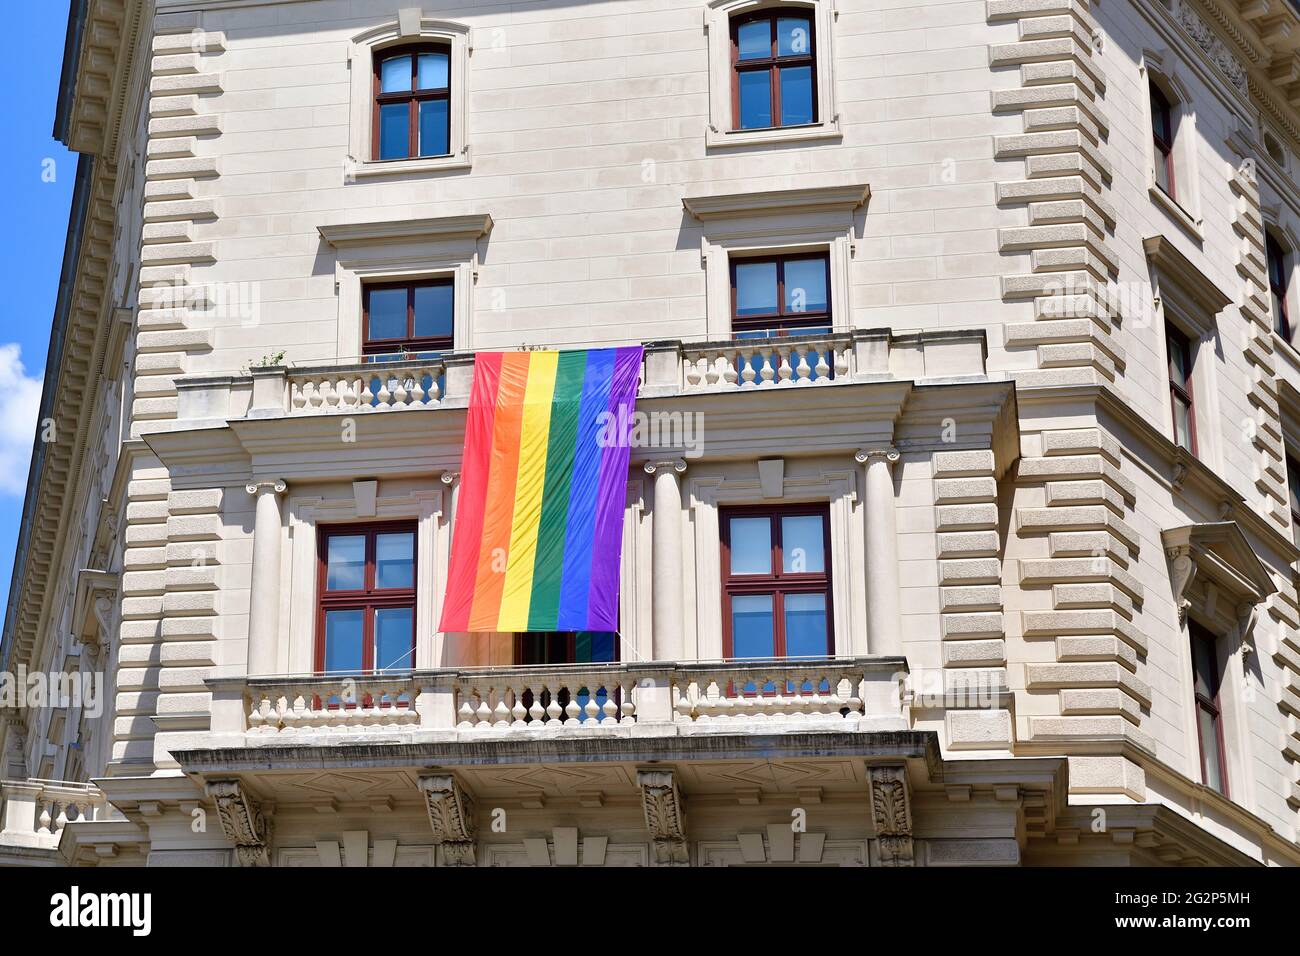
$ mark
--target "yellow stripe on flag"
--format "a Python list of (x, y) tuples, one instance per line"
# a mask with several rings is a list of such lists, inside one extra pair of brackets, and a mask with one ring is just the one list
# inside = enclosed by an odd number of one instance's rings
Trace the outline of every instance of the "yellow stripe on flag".
[(557, 372), (559, 352), (533, 352), (525, 391), (517, 486), (504, 588), (501, 603), (498, 631), (523, 631), (527, 629), (535, 561), (539, 532), (553, 398)]

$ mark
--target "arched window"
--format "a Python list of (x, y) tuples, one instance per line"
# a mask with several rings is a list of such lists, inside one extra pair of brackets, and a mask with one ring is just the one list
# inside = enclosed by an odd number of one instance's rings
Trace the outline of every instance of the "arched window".
[(446, 45), (429, 43), (396, 47), (376, 52), (374, 59), (373, 159), (390, 160), (448, 155), (451, 148), (451, 87), (450, 50)]
[(1177, 118), (1173, 103), (1155, 82), (1150, 83), (1150, 98), (1155, 166), (1155, 180), (1160, 189), (1171, 198), (1176, 198), (1176, 184), (1174, 146), (1177, 129)]
[(1290, 257), (1271, 232), (1266, 234), (1266, 248), (1268, 275), (1274, 324), (1274, 328), (1283, 339), (1290, 342), (1292, 329), (1289, 321), (1288, 298), (1290, 275)]
[(817, 124), (816, 49), (812, 11), (807, 8), (777, 8), (736, 15), (731, 20), (734, 128), (738, 130), (776, 128)]

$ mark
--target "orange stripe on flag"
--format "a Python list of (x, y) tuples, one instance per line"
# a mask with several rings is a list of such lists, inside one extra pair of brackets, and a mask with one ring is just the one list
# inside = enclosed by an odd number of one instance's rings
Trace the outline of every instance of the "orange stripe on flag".
[(493, 432), (493, 440), (481, 545), (479, 554), (474, 597), (469, 620), (469, 631), (496, 631), (507, 565), (518, 469), (524, 397), (529, 373), (530, 353), (520, 352), (503, 355)]

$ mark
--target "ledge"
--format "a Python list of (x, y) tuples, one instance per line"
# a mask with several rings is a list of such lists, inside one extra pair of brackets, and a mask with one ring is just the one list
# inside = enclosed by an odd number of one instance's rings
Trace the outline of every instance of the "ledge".
[(413, 241), (440, 241), (460, 239), (477, 239), (491, 232), (493, 221), (488, 213), (470, 215), (374, 222), (327, 224), (317, 226), (320, 236), (330, 245), (337, 248), (367, 243)]
[(687, 195), (682, 200), (685, 210), (700, 221), (709, 221), (747, 216), (774, 215), (791, 212), (804, 212), (825, 211), (851, 213), (868, 201), (870, 194), (869, 184), (856, 184), (741, 193)]

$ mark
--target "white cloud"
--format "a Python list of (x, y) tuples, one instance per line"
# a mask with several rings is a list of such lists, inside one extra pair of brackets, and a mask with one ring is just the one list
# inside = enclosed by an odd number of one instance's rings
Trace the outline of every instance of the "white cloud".
[(42, 381), (40, 377), (28, 375), (21, 360), (21, 347), (15, 343), (0, 345), (0, 495), (22, 496), (25, 491), (42, 391)]

